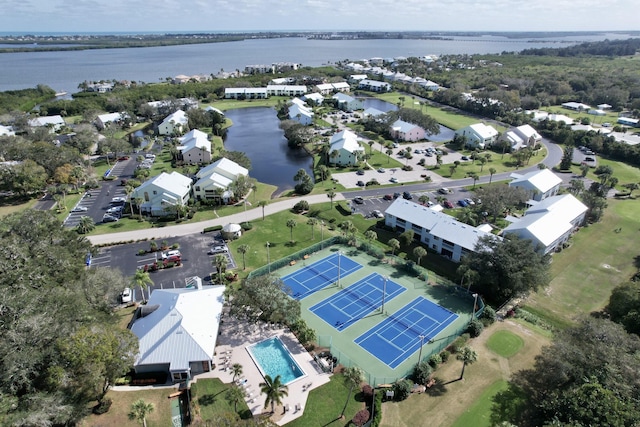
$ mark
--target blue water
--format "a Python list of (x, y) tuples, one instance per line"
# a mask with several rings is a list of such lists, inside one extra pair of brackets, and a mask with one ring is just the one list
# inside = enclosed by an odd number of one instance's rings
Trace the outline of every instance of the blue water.
[(301, 368), (297, 364), (289, 352), (279, 338), (275, 337), (260, 342), (247, 348), (258, 365), (263, 375), (269, 375), (273, 380), (280, 374), (281, 382), (285, 385), (305, 375)]

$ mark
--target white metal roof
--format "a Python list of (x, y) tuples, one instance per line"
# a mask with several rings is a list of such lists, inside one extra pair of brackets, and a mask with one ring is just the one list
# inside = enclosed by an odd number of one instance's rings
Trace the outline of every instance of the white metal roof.
[(543, 169), (530, 172), (523, 175), (513, 174), (511, 176), (516, 178), (508, 184), (511, 186), (524, 187), (540, 191), (541, 193), (545, 193), (554, 187), (562, 183), (562, 179), (558, 177), (555, 173), (548, 169)]

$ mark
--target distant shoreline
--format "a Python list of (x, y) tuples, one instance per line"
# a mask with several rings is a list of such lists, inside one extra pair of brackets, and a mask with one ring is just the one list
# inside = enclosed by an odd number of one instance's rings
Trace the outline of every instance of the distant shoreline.
[[(428, 32), (346, 31), (342, 32), (336, 31), (267, 31), (263, 32), (232, 33), (198, 32), (184, 33), (102, 34), (81, 33), (77, 34), (55, 33), (50, 34), (36, 33), (18, 33), (0, 32), (0, 53), (70, 51), (78, 50), (136, 48), (229, 42), (256, 39), (289, 38), (295, 37), (326, 41), (339, 40), (366, 40), (381, 39), (396, 40), (400, 39), (411, 40), (429, 40), (452, 41), (459, 37), (476, 39), (483, 42), (492, 42), (491, 38), (504, 43), (505, 39), (511, 39), (515, 42), (524, 38), (547, 39), (551, 38), (606, 34), (622, 34), (631, 37), (640, 37), (640, 31), (609, 31), (553, 32)], [(565, 43), (573, 43), (568, 39)]]

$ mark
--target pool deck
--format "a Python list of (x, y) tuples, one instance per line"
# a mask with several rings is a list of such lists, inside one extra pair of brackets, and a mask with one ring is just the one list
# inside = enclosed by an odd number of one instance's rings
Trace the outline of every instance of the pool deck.
[[(324, 373), (310, 355), (291, 332), (265, 323), (251, 324), (234, 318), (225, 313), (222, 318), (223, 322), (220, 326), (220, 334), (217, 341), (215, 361), (216, 367), (213, 371), (195, 376), (195, 382), (199, 378), (217, 377), (224, 383), (231, 383), (234, 378), (230, 368), (225, 370), (225, 356), (229, 367), (236, 363), (242, 364), (243, 372), (240, 378), (247, 394), (246, 401), (253, 414), (258, 415), (270, 410), (264, 408), (265, 396), (260, 393), (260, 384), (264, 379), (254, 361), (247, 350), (247, 346), (275, 336), (279, 337), (300, 367), (307, 374), (288, 384), (288, 396), (284, 397), (282, 406), (276, 408), (276, 412), (272, 418), (278, 425), (283, 425), (301, 416), (305, 409), (309, 391), (328, 382), (331, 374)], [(298, 405), (301, 409), (295, 410)], [(286, 412), (282, 409), (289, 408)]]

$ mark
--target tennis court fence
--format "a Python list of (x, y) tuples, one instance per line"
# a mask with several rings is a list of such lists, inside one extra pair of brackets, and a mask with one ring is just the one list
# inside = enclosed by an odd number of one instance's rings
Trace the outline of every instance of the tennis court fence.
[[(399, 372), (397, 377), (389, 377), (379, 376), (374, 373), (368, 371), (356, 363), (344, 352), (332, 343), (332, 338), (329, 334), (322, 336), (318, 336), (318, 343), (320, 347), (328, 348), (332, 355), (338, 359), (338, 363), (346, 367), (350, 367), (357, 366), (363, 371), (365, 382), (373, 386), (381, 384), (390, 384), (408, 377), (412, 374), (415, 364), (412, 364), (410, 369), (403, 372)], [(466, 331), (467, 326), (465, 325), (451, 332), (448, 336), (441, 338), (437, 338), (428, 347), (424, 348), (423, 354), (422, 361), (428, 361), (431, 355), (439, 353), (447, 348), (452, 342)]]

